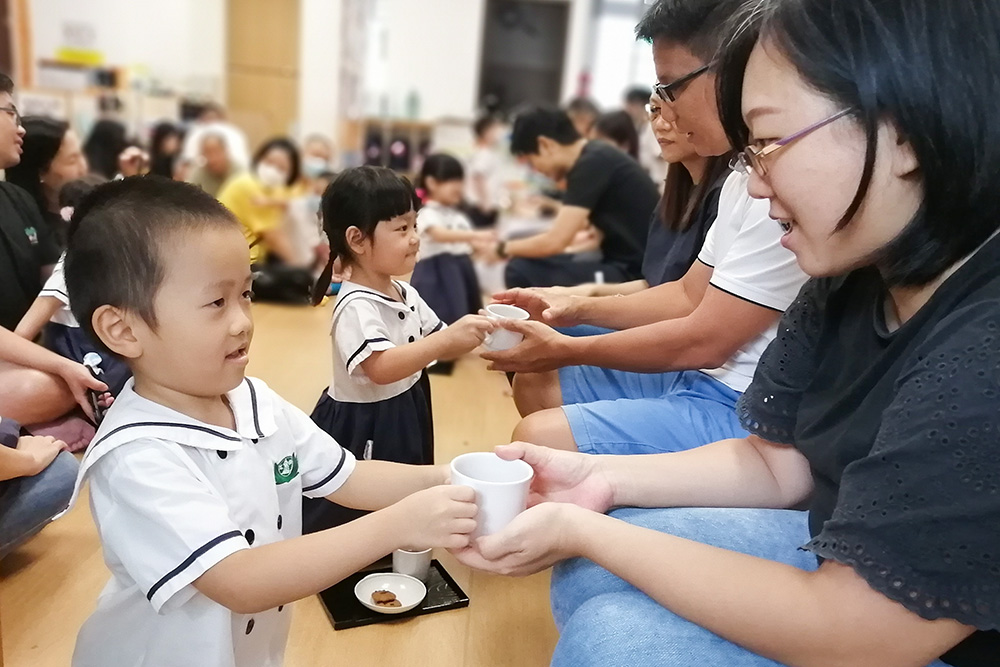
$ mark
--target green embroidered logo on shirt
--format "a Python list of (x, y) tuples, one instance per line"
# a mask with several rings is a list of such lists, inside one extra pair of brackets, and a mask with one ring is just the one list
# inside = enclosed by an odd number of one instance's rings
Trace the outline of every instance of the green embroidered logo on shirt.
[(37, 230), (33, 227), (28, 227), (24, 230), (30, 244), (33, 245), (38, 245), (38, 237)]
[(284, 484), (289, 482), (297, 476), (299, 472), (297, 455), (293, 454), (282, 459), (281, 461), (274, 464), (274, 475), (276, 485)]

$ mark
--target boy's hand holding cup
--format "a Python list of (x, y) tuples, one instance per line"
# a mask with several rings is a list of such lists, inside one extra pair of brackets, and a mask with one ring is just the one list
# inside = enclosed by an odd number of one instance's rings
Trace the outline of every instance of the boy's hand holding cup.
[(475, 503), (476, 495), (472, 489), (450, 485), (434, 486), (417, 492), (395, 503), (399, 513), (399, 543), (409, 551), (420, 551), (435, 547), (451, 549), (460, 549), (469, 545), (472, 533), (476, 527), (477, 507)]

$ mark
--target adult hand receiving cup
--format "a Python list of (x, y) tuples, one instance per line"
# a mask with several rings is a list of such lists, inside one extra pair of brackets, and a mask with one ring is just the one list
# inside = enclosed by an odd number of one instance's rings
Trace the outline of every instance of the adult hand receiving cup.
[(551, 326), (562, 327), (574, 326), (581, 323), (577, 313), (577, 308), (582, 302), (580, 297), (570, 294), (561, 294), (551, 289), (539, 288), (517, 288), (498, 293), (493, 296), (495, 303), (515, 306), (528, 312), (531, 320), (543, 322)]
[(534, 472), (528, 498), (528, 507), (547, 502), (570, 503), (601, 513), (608, 511), (615, 504), (613, 483), (601, 465), (605, 458), (574, 452), (563, 451), (523, 442), (515, 442), (496, 447), (495, 452), (499, 458), (510, 461), (520, 460), (530, 465)]
[(500, 531), (526, 508), (533, 469), (522, 460), (505, 460), (490, 452), (474, 452), (461, 455), (451, 462), (451, 484), (474, 489), (478, 509), (477, 526), (472, 536), (489, 535)]
[(501, 533), (478, 538), (468, 547), (458, 550), (452, 550), (452, 554), (463, 564), (473, 568), (507, 576), (527, 576), (544, 570), (562, 560), (580, 555), (580, 537), (587, 528), (588, 520), (604, 517), (574, 505), (557, 503), (543, 503), (527, 510), (514, 519)]
[(496, 351), (506, 350), (514, 347), (524, 339), (522, 335), (503, 326), (506, 321), (526, 321), (529, 317), (528, 312), (515, 306), (500, 304), (491, 304), (485, 308), (485, 316), (499, 324), (498, 328), (487, 336), (483, 345), (488, 349)]
[(499, 351), (489, 350), (480, 356), (491, 362), (489, 369), (506, 372), (541, 372), (553, 370), (566, 366), (570, 357), (570, 347), (575, 339), (559, 333), (546, 324), (527, 320), (505, 320), (500, 322), (500, 326), (522, 338), (521, 342), (511, 349)]

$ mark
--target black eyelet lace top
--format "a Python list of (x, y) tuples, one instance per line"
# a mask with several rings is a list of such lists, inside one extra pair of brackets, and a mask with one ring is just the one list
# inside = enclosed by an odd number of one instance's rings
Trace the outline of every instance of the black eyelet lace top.
[(875, 589), (926, 619), (951, 618), (980, 630), (942, 657), (945, 662), (963, 667), (1000, 664), (1000, 520), (1000, 236), (987, 243), (937, 290), (929, 302), (897, 330), (889, 331), (884, 314), (887, 292), (875, 269), (861, 269), (841, 278), (810, 280), (783, 317), (777, 336), (760, 360), (753, 383), (740, 400), (738, 409), (743, 427), (764, 439), (794, 445), (809, 459), (816, 483), (810, 506), (811, 541), (803, 547), (820, 557), (849, 565)]

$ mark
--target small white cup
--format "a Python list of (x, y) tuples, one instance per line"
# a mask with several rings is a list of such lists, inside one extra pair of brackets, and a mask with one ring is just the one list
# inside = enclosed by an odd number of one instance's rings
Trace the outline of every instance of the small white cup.
[(526, 509), (530, 483), (534, 473), (530, 465), (521, 460), (507, 461), (490, 452), (474, 452), (458, 456), (451, 463), (451, 484), (471, 487), (475, 490), (478, 509), (477, 526), (472, 537), (477, 537), (497, 533), (507, 526), (515, 517)]
[[(486, 337), (483, 345), (488, 349), (494, 351), (501, 351), (516, 347), (523, 339), (523, 334), (508, 330), (500, 327)], [(528, 312), (518, 307), (505, 304), (491, 304), (485, 308), (489, 319), (499, 322), (503, 320), (527, 320), (531, 317)]]
[(410, 551), (402, 549), (398, 549), (393, 552), (392, 559), (392, 568), (394, 573), (403, 574), (416, 578), (426, 584), (428, 580), (432, 559), (432, 548), (421, 551)]

